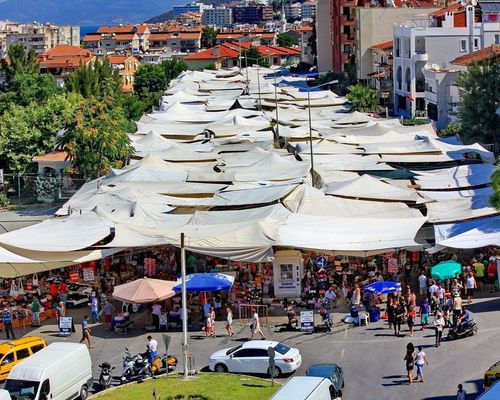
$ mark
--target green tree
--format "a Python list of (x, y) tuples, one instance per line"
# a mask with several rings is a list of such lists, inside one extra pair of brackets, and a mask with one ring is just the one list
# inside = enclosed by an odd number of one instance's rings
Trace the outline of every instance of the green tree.
[(492, 178), (493, 194), (490, 200), (493, 207), (494, 207), (498, 210), (500, 210), (500, 169), (498, 169), (492, 174)]
[(248, 63), (249, 67), (257, 63), (261, 66), (263, 67), (267, 67), (269, 66), (267, 60), (263, 59), (261, 59), (262, 56), (257, 49), (257, 48), (253, 46), (249, 48), (242, 51), (241, 56), (241, 64), (242, 68), (246, 68)]
[(461, 103), (459, 109), (459, 116), (462, 126), (462, 131), (461, 138), (466, 142), (493, 143), (500, 147), (500, 116), (496, 113), (500, 103), (500, 57), (495, 57), (481, 63), (476, 63), (469, 67), (467, 71), (460, 74), (458, 81), (461, 98)]
[(167, 87), (167, 80), (164, 68), (159, 64), (141, 64), (135, 73), (134, 86), (134, 90), (141, 99), (151, 93), (162, 93)]
[(15, 103), (19, 105), (26, 105), (32, 102), (35, 102), (40, 105), (46, 102), (51, 97), (62, 92), (64, 90), (57, 86), (52, 76), (47, 74), (33, 73), (23, 73), (15, 75), (9, 86), (9, 92), (14, 92)]
[(36, 59), (36, 54), (33, 48), (28, 51), (25, 51), (24, 46), (21, 44), (10, 46), (7, 55), (8, 60), (1, 60), (1, 67), (5, 75), (5, 80), (8, 88), (9, 85), (17, 74), (34, 74), (39, 72), (39, 65)]
[(126, 121), (122, 108), (115, 105), (113, 97), (109, 95), (101, 99), (93, 97), (83, 100), (75, 112), (75, 121), (60, 138), (58, 143), (66, 149), (73, 157), (74, 165), (83, 177), (89, 179), (94, 179), (107, 173), (111, 167), (122, 167), (133, 150), (129, 138), (125, 131)]
[(60, 94), (50, 97), (43, 106), (34, 102), (26, 106), (12, 105), (9, 110), (0, 117), (0, 165), (8, 171), (25, 173), (33, 170), (32, 156), (44, 154), (54, 148), (56, 133), (73, 122), (76, 108), (80, 100), (79, 96)]
[(166, 88), (170, 85), (171, 80), (175, 79), (176, 77), (184, 71), (188, 70), (188, 65), (181, 59), (179, 59), (174, 57), (164, 61), (160, 64), (164, 70), (166, 81)]
[(203, 28), (201, 38), (201, 47), (204, 48), (209, 48), (215, 46), (216, 42), (216, 37), (219, 31), (213, 27), (207, 26)]
[(277, 44), (280, 46), (286, 47), (290, 47), (298, 44), (298, 42), (296, 38), (287, 33), (282, 33), (277, 36)]
[(355, 85), (352, 85), (347, 88), (349, 92), (347, 95), (347, 99), (351, 103), (353, 111), (368, 112), (375, 112), (378, 107), (378, 103), (377, 96), (375, 90), (359, 84)]
[(96, 97), (103, 97), (112, 96), (116, 98), (121, 95), (121, 81), (119, 75), (119, 71), (112, 67), (107, 58), (102, 61), (97, 59), (92, 63), (86, 65), (80, 64), (78, 68), (67, 76), (65, 80), (65, 87), (68, 92), (79, 93), (85, 98)]

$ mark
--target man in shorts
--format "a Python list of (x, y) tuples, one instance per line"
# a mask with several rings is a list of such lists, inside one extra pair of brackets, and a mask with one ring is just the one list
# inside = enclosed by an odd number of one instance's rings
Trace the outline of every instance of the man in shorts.
[(479, 261), (475, 263), (474, 262), (473, 266), (476, 272), (476, 277), (475, 275), (477, 285), (480, 292), (482, 292), (484, 284), (485, 266), (482, 261)]

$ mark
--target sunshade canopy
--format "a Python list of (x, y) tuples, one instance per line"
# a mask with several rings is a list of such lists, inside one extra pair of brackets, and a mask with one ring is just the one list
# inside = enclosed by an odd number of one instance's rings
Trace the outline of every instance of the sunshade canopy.
[[(217, 273), (194, 273), (186, 276), (186, 287), (188, 292), (200, 292), (207, 291), (205, 292), (222, 291), (229, 291), (232, 286), (234, 281), (234, 277), (225, 274)], [(182, 286), (181, 282), (177, 282), (179, 283), (174, 287), (175, 292), (180, 292), (182, 290)]]
[(172, 288), (176, 285), (176, 281), (169, 281), (157, 279), (153, 279), (145, 277), (145, 278), (135, 280), (131, 282), (121, 285), (115, 287), (113, 293), (113, 298), (123, 301), (141, 304), (164, 300), (174, 296), (176, 293)]
[(458, 272), (459, 275), (462, 271), (461, 264), (451, 260), (447, 260), (449, 261), (444, 261), (438, 264), (431, 268), (431, 276), (436, 279), (443, 280), (450, 279), (455, 277)]
[(371, 284), (364, 286), (363, 290), (367, 292), (379, 294), (384, 294), (393, 293), (401, 290), (401, 284), (393, 281), (383, 281), (379, 282), (375, 282)]

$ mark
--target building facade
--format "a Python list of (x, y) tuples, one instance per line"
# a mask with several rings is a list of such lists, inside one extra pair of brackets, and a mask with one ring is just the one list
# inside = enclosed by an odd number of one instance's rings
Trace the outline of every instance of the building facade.
[(111, 66), (119, 71), (121, 82), (121, 88), (122, 92), (128, 93), (133, 92), (134, 79), (135, 73), (139, 66), (139, 59), (134, 56), (122, 55), (113, 55), (108, 57), (108, 60)]
[(232, 15), (233, 10), (230, 8), (222, 7), (218, 7), (214, 8), (204, 9), (202, 19), (204, 25), (210, 25), (220, 27), (224, 27), (232, 25), (233, 21), (233, 13)]
[(273, 20), (273, 8), (270, 6), (254, 6), (232, 7), (233, 19), (234, 23), (249, 24), (257, 24), (262, 23)]
[(193, 13), (198, 13), (202, 14), (205, 9), (212, 8), (212, 5), (206, 5), (202, 3), (198, 3), (194, 2), (193, 3), (182, 5), (175, 5), (174, 4), (172, 14), (173, 12), (173, 19), (177, 19), (184, 14)]
[(311, 19), (316, 16), (316, 2), (314, 1), (307, 1), (301, 4), (301, 18), (304, 19)]

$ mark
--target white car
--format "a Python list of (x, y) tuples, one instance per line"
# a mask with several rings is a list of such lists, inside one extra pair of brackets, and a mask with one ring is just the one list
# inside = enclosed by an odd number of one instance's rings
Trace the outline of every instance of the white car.
[(270, 375), (268, 348), (271, 347), (275, 350), (275, 362), (274, 377), (286, 374), (292, 373), (300, 367), (302, 360), (301, 355), (298, 349), (289, 347), (284, 344), (275, 341), (257, 340), (252, 340), (236, 347), (223, 349), (212, 354), (209, 360), (209, 367), (211, 371), (218, 372), (229, 372), (259, 374), (266, 374)]

